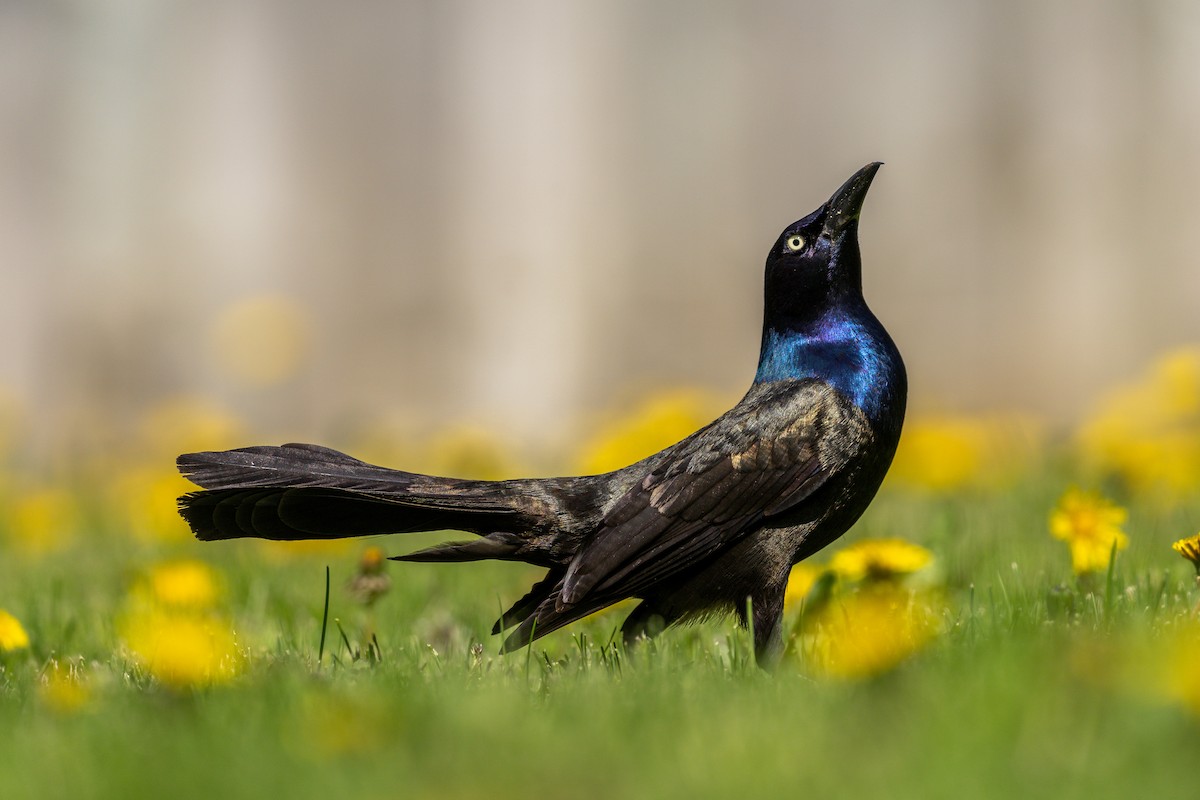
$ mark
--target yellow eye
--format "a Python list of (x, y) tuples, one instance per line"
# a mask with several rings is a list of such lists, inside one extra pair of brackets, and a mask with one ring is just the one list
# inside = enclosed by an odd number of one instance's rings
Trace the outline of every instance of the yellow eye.
[(804, 246), (805, 242), (803, 237), (798, 235), (793, 235), (788, 237), (785, 243), (788, 250), (795, 252), (801, 250)]

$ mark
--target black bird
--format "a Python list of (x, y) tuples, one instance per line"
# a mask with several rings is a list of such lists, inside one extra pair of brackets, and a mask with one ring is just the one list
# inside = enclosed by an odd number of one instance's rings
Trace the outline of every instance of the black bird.
[(735, 407), (691, 436), (631, 466), (602, 475), (489, 482), (429, 476), (374, 466), (322, 446), (294, 444), (181, 455), (177, 464), (182, 473), (204, 489), (179, 498), (180, 512), (201, 541), (251, 537), (278, 540), (321, 539), (448, 529), (470, 532), (481, 538), (438, 545), (396, 558), (407, 561), (446, 562), (492, 559), (519, 561), (547, 568), (547, 573), (495, 623), (493, 634), (512, 628), (502, 647), (507, 652), (628, 597), (642, 600), (621, 627), (627, 643), (680, 621), (731, 611), (752, 628), (758, 663), (769, 664), (782, 649), (781, 620), (790, 567), (840, 537), (868, 507), (893, 459), (906, 405), (906, 374), (898, 349), (862, 298), (858, 218), (878, 162), (856, 172), (824, 205), (782, 231), (766, 260), (764, 323), (759, 365), (752, 387)]

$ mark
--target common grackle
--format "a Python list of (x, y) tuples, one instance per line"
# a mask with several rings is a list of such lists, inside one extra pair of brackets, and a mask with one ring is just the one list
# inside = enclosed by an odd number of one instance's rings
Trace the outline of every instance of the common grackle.
[(502, 646), (505, 653), (625, 598), (641, 599), (622, 626), (626, 643), (678, 622), (730, 611), (752, 627), (757, 661), (769, 665), (782, 650), (781, 617), (790, 568), (843, 534), (867, 508), (891, 463), (901, 430), (906, 401), (906, 373), (896, 346), (863, 300), (857, 231), (860, 209), (879, 164), (874, 162), (855, 173), (826, 203), (782, 232), (766, 259), (764, 324), (758, 371), (746, 397), (721, 417), (678, 443), (623, 469), (595, 476), (489, 481), (435, 477), (374, 466), (322, 446), (294, 444), (181, 455), (177, 464), (182, 473), (204, 489), (180, 497), (180, 512), (201, 541), (251, 537), (276, 540), (322, 539), (447, 529), (471, 532), (480, 538), (442, 544), (394, 558), (405, 561), (448, 562), (488, 559), (520, 561), (547, 568), (547, 573), (495, 623), (493, 634), (511, 629)]

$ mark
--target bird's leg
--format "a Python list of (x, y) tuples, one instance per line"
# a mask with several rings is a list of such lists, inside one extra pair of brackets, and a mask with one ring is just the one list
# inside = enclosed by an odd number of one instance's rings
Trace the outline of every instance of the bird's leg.
[(786, 583), (779, 585), (768, 585), (748, 597), (746, 606), (737, 610), (742, 624), (750, 626), (753, 633), (756, 663), (765, 670), (770, 670), (777, 664), (784, 650), (784, 644), (782, 632), (782, 621)]

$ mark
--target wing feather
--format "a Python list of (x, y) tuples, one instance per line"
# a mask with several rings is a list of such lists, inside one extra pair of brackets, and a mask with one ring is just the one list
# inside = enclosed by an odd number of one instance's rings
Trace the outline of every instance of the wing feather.
[(846, 398), (821, 381), (803, 380), (756, 386), (743, 402), (713, 424), (660, 455), (644, 479), (625, 492), (607, 513), (594, 537), (572, 561), (551, 610), (538, 609), (540, 628), (585, 598), (630, 597), (721, 552), (767, 519), (792, 510), (844, 467), (870, 435), (866, 422)]

